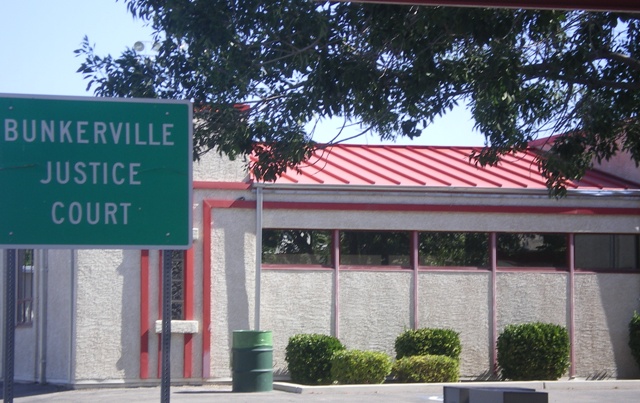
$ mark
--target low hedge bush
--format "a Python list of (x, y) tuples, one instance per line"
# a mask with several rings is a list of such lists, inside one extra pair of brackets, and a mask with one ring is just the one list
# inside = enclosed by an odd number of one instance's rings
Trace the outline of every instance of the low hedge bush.
[(399, 335), (395, 341), (396, 360), (404, 357), (420, 355), (443, 355), (458, 360), (461, 352), (461, 345), (458, 333), (450, 329), (426, 328), (412, 330), (408, 330)]
[(634, 312), (634, 314), (629, 324), (629, 342), (628, 344), (631, 350), (632, 355), (639, 367), (640, 367), (640, 315), (638, 312)]
[(536, 322), (516, 325), (508, 325), (498, 337), (497, 346), (497, 357), (502, 379), (519, 380), (557, 380), (565, 373), (569, 366), (569, 338), (567, 330), (563, 326), (547, 323)]
[(320, 334), (298, 334), (290, 337), (286, 348), (285, 361), (287, 362), (291, 380), (296, 383), (311, 385), (329, 384), (332, 382), (331, 375), (331, 359), (335, 351), (346, 349), (336, 337)]
[(376, 384), (383, 383), (391, 371), (392, 365), (390, 357), (381, 352), (354, 350), (342, 350), (334, 353), (331, 362), (331, 378), (341, 384)]
[(396, 361), (393, 365), (392, 372), (396, 381), (403, 383), (418, 383), (441, 382), (457, 382), (459, 379), (459, 363), (457, 359), (442, 355), (419, 355), (404, 357)]

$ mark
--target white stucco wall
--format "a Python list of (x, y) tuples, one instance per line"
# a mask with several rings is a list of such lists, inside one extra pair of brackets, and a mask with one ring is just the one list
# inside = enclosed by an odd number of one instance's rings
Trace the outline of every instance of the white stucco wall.
[(639, 298), (640, 294), (640, 277), (636, 274), (609, 274), (605, 273), (591, 274), (576, 274), (575, 281), (575, 287), (576, 291), (575, 302), (576, 341), (575, 345), (576, 355), (576, 371), (578, 376), (597, 379), (613, 377), (628, 378), (640, 378), (640, 370), (631, 355), (628, 345), (629, 336), (628, 325), (633, 315), (634, 310), (638, 310), (640, 306)]
[(73, 370), (74, 366), (75, 320), (75, 291), (77, 280), (74, 266), (77, 252), (69, 250), (48, 250), (48, 283), (47, 308), (47, 332), (46, 341), (47, 345), (46, 370), (47, 382), (64, 384), (73, 382), (74, 375)]
[(486, 271), (476, 272), (421, 272), (419, 276), (418, 290), (419, 312), (418, 310), (419, 328), (446, 328), (451, 329), (459, 333), (462, 349), (460, 359), (460, 375), (464, 378), (483, 378), (490, 377), (491, 343), (490, 315), (491, 311), (491, 292), (490, 273)]
[(361, 271), (341, 270), (340, 274), (339, 317), (339, 338), (348, 349), (370, 350), (385, 352), (391, 357), (395, 357), (394, 344), (396, 337), (404, 331), (412, 327), (411, 284), (412, 274), (411, 270), (401, 271)]
[(285, 351), (289, 338), (294, 335), (304, 333), (315, 333), (329, 335), (334, 335), (333, 318), (333, 302), (334, 298), (333, 271), (289, 270), (263, 270), (261, 290), (261, 329), (273, 331), (273, 351), (274, 375), (279, 376), (287, 372), (285, 357)]
[(567, 327), (568, 323), (568, 305), (567, 294), (568, 288), (567, 273), (520, 273), (511, 272), (497, 274), (497, 319), (498, 335), (506, 325), (526, 323), (537, 321), (556, 324)]
[(197, 161), (194, 162), (193, 169), (193, 181), (209, 181), (232, 182), (241, 182), (246, 181), (248, 176), (247, 171), (247, 161), (245, 157), (239, 157), (232, 161), (225, 156), (220, 156), (216, 151), (210, 151), (204, 155)]
[(78, 280), (76, 314), (76, 383), (111, 380), (137, 380), (139, 373), (140, 340), (139, 336), (140, 252), (133, 250), (83, 250), (77, 252), (77, 274)]
[(255, 216), (252, 210), (232, 209), (214, 209), (211, 246), (212, 266), (212, 283), (210, 292), (211, 304), (211, 378), (231, 377), (229, 365), (232, 342), (232, 331), (237, 330), (254, 330), (255, 292)]

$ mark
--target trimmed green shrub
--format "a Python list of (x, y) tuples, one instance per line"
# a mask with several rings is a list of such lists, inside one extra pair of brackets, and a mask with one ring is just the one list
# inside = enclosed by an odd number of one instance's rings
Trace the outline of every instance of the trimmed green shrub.
[(632, 355), (639, 367), (640, 367), (640, 315), (638, 312), (634, 312), (634, 314), (629, 324), (629, 342), (628, 344), (631, 350)]
[(291, 380), (296, 383), (311, 385), (329, 384), (332, 382), (331, 375), (331, 358), (336, 351), (346, 349), (336, 337), (319, 334), (298, 334), (290, 337), (286, 348), (285, 361), (287, 362)]
[(442, 355), (420, 355), (414, 356), (404, 357), (398, 360), (393, 364), (392, 373), (397, 381), (403, 383), (417, 383), (440, 382), (457, 382), (459, 379), (459, 363), (456, 359)]
[(342, 350), (334, 353), (331, 362), (331, 378), (341, 384), (376, 384), (383, 383), (391, 371), (392, 367), (391, 358), (384, 353), (372, 351), (350, 350)]
[(450, 329), (424, 328), (414, 330), (408, 330), (399, 335), (395, 341), (396, 360), (407, 356), (424, 355), (444, 355), (458, 360), (461, 352), (461, 345), (458, 333)]
[(508, 325), (498, 337), (497, 346), (497, 357), (502, 379), (519, 380), (557, 380), (565, 373), (569, 366), (569, 352), (570, 348), (568, 331), (563, 326), (547, 323), (536, 322), (516, 325)]

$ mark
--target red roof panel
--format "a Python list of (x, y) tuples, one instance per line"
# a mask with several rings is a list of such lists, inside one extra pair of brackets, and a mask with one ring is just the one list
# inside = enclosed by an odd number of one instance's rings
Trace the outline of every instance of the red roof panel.
[[(411, 146), (366, 145), (344, 145), (331, 146), (316, 150), (310, 159), (298, 167), (298, 171), (292, 168), (274, 182), (278, 184), (321, 185), (350, 185), (459, 188), (510, 189), (546, 189), (545, 182), (539, 171), (535, 151), (525, 151), (503, 157), (502, 161), (496, 166), (481, 167), (473, 163), (469, 157), (473, 151), (480, 151), (480, 148), (467, 147)], [(589, 170), (582, 180), (568, 184), (569, 188), (584, 190), (617, 190), (640, 189), (640, 185), (597, 170)]]

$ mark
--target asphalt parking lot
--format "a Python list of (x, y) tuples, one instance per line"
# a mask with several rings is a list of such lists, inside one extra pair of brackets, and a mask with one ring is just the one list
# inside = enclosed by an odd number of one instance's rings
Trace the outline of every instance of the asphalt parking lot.
[[(360, 403), (393, 402), (443, 402), (443, 384), (401, 384), (379, 385), (329, 386), (310, 387), (278, 382), (274, 382), (274, 391), (250, 393), (232, 393), (230, 384), (210, 384), (199, 386), (175, 386), (170, 388), (170, 402), (202, 403), (221, 402), (241, 403), (284, 402), (337, 402)], [(539, 382), (464, 383), (465, 386), (492, 387), (525, 387), (548, 393), (548, 402), (553, 403), (600, 403), (605, 402), (628, 403), (640, 401), (640, 380), (602, 381), (572, 381)], [(15, 383), (14, 388), (14, 402), (110, 403), (115, 402), (132, 402), (141, 403), (162, 401), (160, 386), (128, 388), (93, 388), (69, 390), (53, 385), (27, 384)]]

